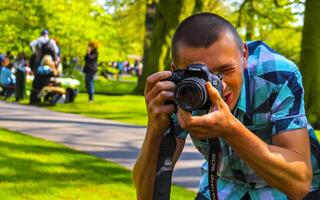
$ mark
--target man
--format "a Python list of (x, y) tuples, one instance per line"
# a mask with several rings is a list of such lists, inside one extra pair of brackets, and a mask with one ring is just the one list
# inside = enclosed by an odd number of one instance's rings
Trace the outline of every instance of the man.
[[(212, 104), (208, 114), (196, 116), (179, 108), (175, 116), (175, 105), (164, 103), (173, 99), (173, 92), (176, 86), (173, 82), (163, 80), (172, 75), (169, 71), (158, 72), (148, 77), (145, 92), (148, 115), (147, 133), (139, 156), (135, 165), (133, 174), (138, 199), (152, 199), (154, 186), (157, 161), (160, 143), (170, 124), (170, 118), (175, 119), (185, 131), (176, 135), (177, 145), (173, 161), (174, 165), (182, 151), (187, 131), (190, 135), (196, 148), (208, 159), (209, 143), (204, 139), (211, 138), (219, 138), (221, 155), (219, 160), (218, 179), (218, 199), (303, 199), (307, 194), (309, 199), (319, 199), (320, 176), (319, 169), (319, 144), (312, 128), (308, 124), (304, 109), (303, 91), (300, 73), (294, 63), (275, 52), (262, 42), (250, 42), (244, 45), (235, 29), (228, 21), (212, 13), (199, 13), (184, 20), (177, 29), (172, 41), (173, 69), (183, 69), (191, 63), (201, 63), (207, 65), (211, 73), (218, 73), (223, 75), (223, 92), (221, 96), (211, 84), (207, 82), (206, 87)], [(208, 185), (208, 175), (206, 172), (201, 179), (197, 199), (210, 199), (210, 193)], [(207, 164), (203, 164), (203, 169), (207, 171)]]
[(52, 57), (53, 61), (58, 62), (57, 57), (59, 53), (59, 49), (55, 41), (55, 40), (49, 38), (49, 34), (48, 30), (44, 30), (41, 32), (41, 36), (39, 37), (35, 40), (31, 42), (30, 41), (30, 46), (33, 52), (39, 56), (37, 65), (41, 64), (39, 63), (44, 55), (49, 55)]

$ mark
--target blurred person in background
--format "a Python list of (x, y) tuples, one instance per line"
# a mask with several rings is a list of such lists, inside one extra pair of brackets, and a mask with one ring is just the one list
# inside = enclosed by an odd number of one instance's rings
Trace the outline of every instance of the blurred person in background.
[(85, 62), (85, 65), (83, 71), (85, 74), (85, 83), (90, 103), (91, 102), (94, 100), (94, 77), (97, 71), (98, 51), (97, 52), (98, 46), (97, 42), (93, 41), (90, 41), (88, 45), (87, 52), (84, 58)]

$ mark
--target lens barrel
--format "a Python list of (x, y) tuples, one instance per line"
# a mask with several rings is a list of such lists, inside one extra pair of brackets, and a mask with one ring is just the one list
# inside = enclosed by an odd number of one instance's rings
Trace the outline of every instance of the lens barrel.
[(185, 79), (178, 83), (175, 92), (175, 102), (177, 106), (187, 111), (191, 111), (202, 108), (206, 103), (208, 99), (208, 95), (205, 86), (205, 80), (197, 77), (190, 77)]

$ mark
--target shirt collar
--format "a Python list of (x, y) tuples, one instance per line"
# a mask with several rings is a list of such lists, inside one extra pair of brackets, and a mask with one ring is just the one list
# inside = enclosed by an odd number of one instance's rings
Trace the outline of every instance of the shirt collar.
[(237, 103), (234, 110), (234, 113), (237, 113), (237, 110), (240, 110), (248, 114), (251, 112), (250, 106), (251, 102), (250, 93), (249, 74), (248, 70), (246, 69), (245, 68), (243, 74), (243, 78), (242, 85), (240, 95), (238, 99)]

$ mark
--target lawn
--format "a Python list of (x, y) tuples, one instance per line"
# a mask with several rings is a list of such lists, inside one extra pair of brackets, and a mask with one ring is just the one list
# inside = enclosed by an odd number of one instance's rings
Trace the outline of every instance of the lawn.
[[(136, 76), (126, 75), (122, 75), (119, 79), (115, 76), (110, 76), (109, 79), (104, 78), (104, 77), (100, 75), (96, 77), (95, 78), (94, 82), (95, 88), (95, 92), (99, 94), (106, 94), (117, 95), (130, 94), (134, 89), (137, 83), (137, 78)], [(78, 79), (76, 80), (80, 81), (79, 91), (82, 92), (86, 92), (84, 76), (83, 74), (78, 74), (70, 77), (68, 78)], [(26, 86), (27, 92), (29, 95), (32, 85), (32, 77), (30, 77), (27, 82)]]
[[(100, 75), (96, 81), (95, 79), (95, 91), (99, 94), (95, 94), (95, 101), (91, 103), (88, 102), (88, 97), (86, 93), (79, 93), (74, 103), (70, 104), (57, 104), (56, 106), (46, 107), (47, 108), (55, 111), (78, 114), (90, 117), (103, 119), (107, 119), (119, 121), (131, 124), (140, 125), (147, 125), (147, 115), (143, 96), (125, 95), (121, 94), (130, 94), (136, 85), (137, 77), (131, 76), (123, 76), (120, 81), (114, 80), (117, 77), (109, 77), (113, 80), (108, 80), (101, 76)], [(83, 83), (83, 76), (78, 76), (77, 80), (81, 80), (80, 91), (85, 91), (85, 87)], [(26, 99), (20, 102), (23, 104), (29, 104), (29, 97), (26, 97)], [(28, 86), (29, 90), (31, 86), (29, 81)], [(103, 94), (109, 94), (107, 95), (101, 95)], [(13, 101), (13, 98), (9, 101)]]
[(79, 93), (74, 103), (70, 104), (57, 104), (56, 106), (46, 107), (55, 111), (70, 113), (79, 114), (86, 116), (97, 118), (114, 120), (123, 122), (131, 124), (142, 125), (147, 125), (147, 116), (145, 104), (143, 96), (123, 95), (124, 96), (107, 95), (103, 95), (95, 94), (95, 101), (89, 103), (87, 94), (83, 93)]
[[(135, 199), (135, 190), (132, 183), (130, 171), (114, 163), (83, 153), (76, 151), (59, 144), (40, 139), (35, 138), (15, 132), (9, 131), (4, 129), (0, 129), (0, 150), (1, 154), (0, 159), (0, 195), (1, 199), (39, 199), (43, 200), (50, 199), (66, 199), (70, 200), (74, 199), (81, 200), (93, 199), (124, 200), (130, 200)], [(195, 193), (186, 190), (177, 186), (172, 186), (172, 199), (183, 200), (190, 199), (194, 199)]]
[[(124, 76), (118, 81), (117, 79), (105, 79), (105, 78), (101, 76), (97, 76), (99, 77), (94, 81), (96, 94), (97, 93), (104, 94), (128, 94), (132, 92), (135, 87), (137, 82), (136, 77)], [(81, 79), (81, 82), (80, 91), (86, 91), (85, 87), (84, 80)]]
[(315, 131), (318, 139), (320, 142), (320, 131), (318, 130), (316, 131)]

